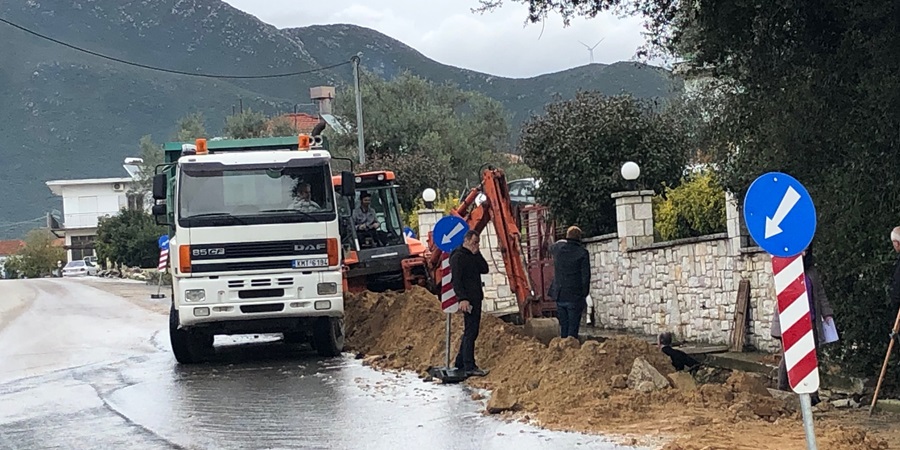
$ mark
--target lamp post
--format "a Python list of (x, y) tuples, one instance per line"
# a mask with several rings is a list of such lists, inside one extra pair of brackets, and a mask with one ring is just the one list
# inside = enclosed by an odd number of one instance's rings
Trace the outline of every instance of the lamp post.
[(425, 208), (430, 209), (434, 209), (434, 203), (436, 199), (436, 192), (433, 188), (428, 188), (423, 191), (422, 195), (423, 201), (424, 199)]
[(622, 165), (621, 170), (621, 174), (624, 179), (628, 182), (629, 186), (633, 189), (635, 188), (635, 181), (640, 175), (640, 167), (635, 162), (629, 161)]

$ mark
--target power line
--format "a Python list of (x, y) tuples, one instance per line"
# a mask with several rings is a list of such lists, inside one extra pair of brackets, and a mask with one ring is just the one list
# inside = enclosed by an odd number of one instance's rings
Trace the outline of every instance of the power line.
[(210, 74), (181, 71), (157, 67), (129, 61), (106, 55), (70, 44), (39, 33), (9, 21), (0, 17), (1, 22), (35, 36), (55, 43), (77, 51), (108, 60), (131, 66), (167, 73), (181, 75), (207, 78), (226, 79), (269, 79), (289, 77), (307, 74), (326, 70), (350, 64), (350, 61), (343, 62), (308, 70), (295, 72), (265, 75), (232, 75)]
[(42, 220), (46, 220), (46, 216), (42, 216), (30, 220), (15, 222), (0, 223), (0, 228), (13, 228), (18, 226), (40, 221)]

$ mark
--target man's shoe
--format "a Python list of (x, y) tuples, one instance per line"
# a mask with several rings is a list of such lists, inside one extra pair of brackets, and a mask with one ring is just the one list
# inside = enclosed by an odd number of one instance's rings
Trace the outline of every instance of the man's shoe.
[(489, 372), (489, 371), (481, 369), (473, 369), (475, 370), (468, 371), (466, 372), (466, 376), (471, 377), (473, 376), (478, 377), (482, 377), (486, 376)]

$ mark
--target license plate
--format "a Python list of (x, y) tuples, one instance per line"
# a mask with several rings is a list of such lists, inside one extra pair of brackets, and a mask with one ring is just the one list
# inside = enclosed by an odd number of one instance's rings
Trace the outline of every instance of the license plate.
[(308, 268), (327, 267), (327, 258), (311, 258), (307, 259), (298, 259), (292, 261), (292, 267), (296, 269)]

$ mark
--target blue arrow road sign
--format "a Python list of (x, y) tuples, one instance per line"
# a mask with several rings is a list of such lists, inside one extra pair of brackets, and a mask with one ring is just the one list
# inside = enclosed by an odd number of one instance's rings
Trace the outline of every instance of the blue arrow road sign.
[(169, 245), (169, 237), (166, 235), (162, 235), (158, 240), (158, 245), (161, 250), (167, 249)]
[(751, 185), (744, 200), (744, 219), (750, 234), (760, 247), (772, 255), (782, 257), (790, 257), (798, 255), (809, 246), (815, 233), (816, 225), (816, 211), (809, 193), (801, 183), (789, 175), (778, 172), (770, 172), (759, 177)]
[(445, 252), (451, 252), (462, 244), (466, 233), (469, 229), (468, 224), (460, 217), (450, 215), (442, 217), (435, 225), (432, 235), (436, 246)]

